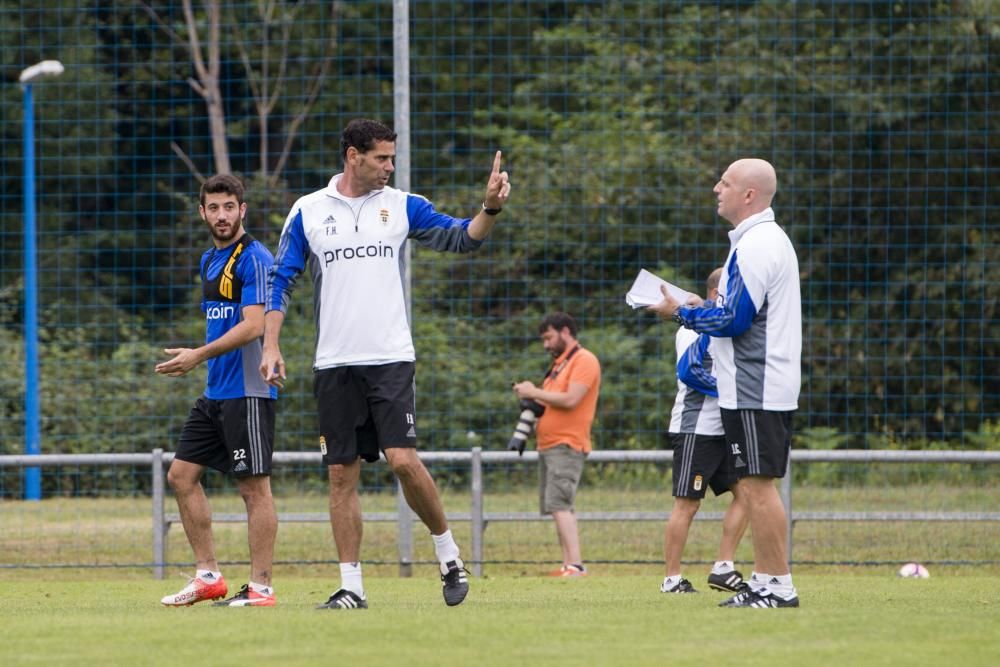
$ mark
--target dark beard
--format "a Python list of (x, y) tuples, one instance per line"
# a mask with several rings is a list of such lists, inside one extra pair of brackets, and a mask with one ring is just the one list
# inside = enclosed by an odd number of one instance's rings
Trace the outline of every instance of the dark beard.
[(210, 231), (214, 239), (220, 242), (225, 243), (231, 241), (235, 238), (241, 227), (242, 226), (232, 226), (230, 232), (226, 235), (220, 234), (215, 226), (211, 226)]

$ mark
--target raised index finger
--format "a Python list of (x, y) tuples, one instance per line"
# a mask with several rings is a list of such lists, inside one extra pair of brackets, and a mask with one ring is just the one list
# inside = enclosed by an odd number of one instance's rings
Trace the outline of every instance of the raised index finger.
[(494, 161), (492, 169), (492, 174), (496, 175), (499, 174), (500, 167), (501, 163), (501, 151), (498, 150), (495, 155)]

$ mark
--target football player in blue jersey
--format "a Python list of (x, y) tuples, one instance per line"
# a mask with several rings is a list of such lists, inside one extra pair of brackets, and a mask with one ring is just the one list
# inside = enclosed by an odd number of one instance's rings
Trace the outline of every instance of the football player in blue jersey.
[(213, 246), (201, 257), (202, 309), (206, 318), (206, 344), (195, 348), (170, 348), (163, 351), (172, 357), (156, 366), (156, 373), (179, 378), (205, 361), (208, 371), (205, 394), (196, 401), (182, 430), (167, 480), (175, 492), (184, 528), (195, 557), (197, 573), (181, 591), (160, 600), (166, 606), (187, 606), (203, 600), (225, 598), (228, 590), (216, 558), (211, 526), (211, 509), (200, 479), (207, 466), (234, 476), (247, 510), (251, 565), (250, 580), (235, 596), (216, 603), (221, 606), (274, 606), (275, 598), (271, 580), (277, 520), (270, 484), (277, 389), (265, 382), (256, 371), (261, 359), (267, 276), (274, 260), (267, 248), (244, 231), (243, 224), (247, 209), (242, 182), (230, 175), (215, 175), (201, 187), (199, 211), (213, 238)]

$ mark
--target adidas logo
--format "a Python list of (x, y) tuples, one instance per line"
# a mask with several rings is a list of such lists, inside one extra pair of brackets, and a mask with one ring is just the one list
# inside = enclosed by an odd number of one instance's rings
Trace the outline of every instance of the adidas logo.
[(737, 467), (746, 467), (747, 464), (745, 463), (741, 457), (737, 456), (735, 463), (736, 468)]
[(240, 460), (237, 464), (233, 469), (234, 473), (242, 472), (246, 472), (249, 470), (244, 460)]
[(333, 215), (329, 215), (322, 223), (325, 228), (325, 232), (327, 236), (333, 235), (337, 235), (336, 221)]
[(768, 583), (772, 585), (780, 585), (780, 581), (775, 577), (772, 577), (769, 581)]
[(415, 428), (414, 426), (411, 426), (407, 433), (406, 437), (409, 438), (414, 438), (416, 437)]

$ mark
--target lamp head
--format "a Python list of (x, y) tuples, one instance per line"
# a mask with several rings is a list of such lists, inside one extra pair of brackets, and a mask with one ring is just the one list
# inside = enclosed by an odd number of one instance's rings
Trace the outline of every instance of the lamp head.
[(19, 81), (22, 85), (26, 85), (30, 83), (35, 79), (44, 76), (57, 76), (62, 74), (65, 69), (62, 63), (57, 60), (44, 60), (23, 70), (19, 77)]

